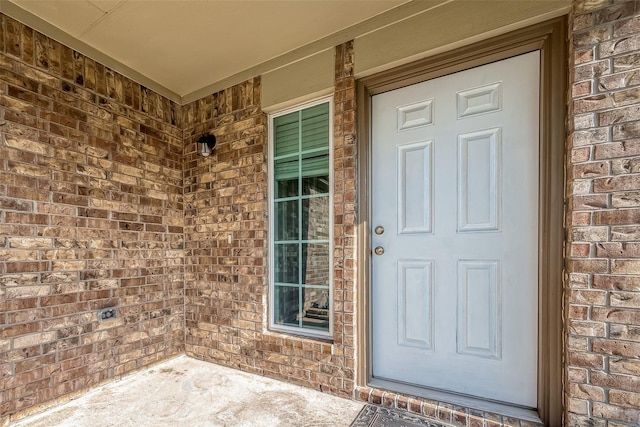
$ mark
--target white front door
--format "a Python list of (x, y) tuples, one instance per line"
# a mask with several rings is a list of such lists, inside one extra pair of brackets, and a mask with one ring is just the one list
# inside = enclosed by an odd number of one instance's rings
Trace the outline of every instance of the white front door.
[(371, 243), (376, 250), (372, 255), (372, 279), (373, 377), (536, 408), (537, 404), (538, 274), (539, 51), (527, 54), (373, 96), (372, 105), (372, 202)]

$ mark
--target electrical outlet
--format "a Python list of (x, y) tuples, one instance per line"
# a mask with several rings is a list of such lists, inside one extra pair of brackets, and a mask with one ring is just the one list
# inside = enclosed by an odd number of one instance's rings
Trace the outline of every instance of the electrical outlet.
[(98, 311), (98, 320), (101, 321), (105, 321), (111, 319), (116, 318), (116, 308), (112, 307), (108, 308), (106, 308), (99, 310)]

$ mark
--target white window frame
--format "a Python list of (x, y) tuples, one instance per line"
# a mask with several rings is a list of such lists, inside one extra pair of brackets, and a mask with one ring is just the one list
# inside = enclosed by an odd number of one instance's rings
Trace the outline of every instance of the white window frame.
[[(334, 209), (334, 147), (333, 128), (334, 106), (333, 95), (320, 98), (279, 111), (269, 114), (268, 119), (269, 132), (268, 151), (269, 209), (269, 288), (268, 309), (269, 329), (274, 331), (317, 338), (332, 339), (334, 328)], [(274, 318), (275, 305), (274, 301), (275, 289), (275, 225), (274, 221), (275, 197), (274, 150), (275, 136), (274, 119), (281, 116), (316, 106), (325, 103), (329, 103), (329, 226), (329, 331), (324, 331), (301, 327), (294, 327), (275, 323)]]

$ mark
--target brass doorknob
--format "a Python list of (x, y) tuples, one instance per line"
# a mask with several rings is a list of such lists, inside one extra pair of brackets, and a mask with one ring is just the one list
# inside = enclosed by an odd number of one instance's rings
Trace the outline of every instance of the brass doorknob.
[(384, 227), (380, 226), (376, 226), (374, 230), (375, 234), (380, 235), (382, 235), (384, 232)]
[(384, 248), (380, 246), (379, 246), (375, 248), (374, 251), (376, 255), (380, 255), (384, 254)]

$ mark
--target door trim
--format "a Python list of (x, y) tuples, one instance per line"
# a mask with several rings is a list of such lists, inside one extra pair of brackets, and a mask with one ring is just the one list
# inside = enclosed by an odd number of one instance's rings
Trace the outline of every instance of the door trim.
[[(566, 16), (483, 41), (449, 52), (395, 68), (356, 81), (358, 137), (358, 229), (359, 263), (357, 295), (357, 330), (358, 364), (356, 374), (357, 386), (382, 385), (378, 380), (373, 384), (370, 343), (372, 339), (371, 310), (370, 216), (371, 212), (371, 99), (374, 95), (533, 51), (540, 50), (540, 105), (539, 236), (538, 405), (538, 417), (547, 425), (560, 425), (562, 418), (562, 378), (562, 317), (564, 181), (565, 128), (566, 109), (565, 98), (567, 82)], [(397, 384), (396, 391), (412, 393), (411, 388)]]

